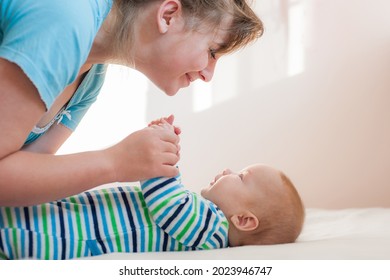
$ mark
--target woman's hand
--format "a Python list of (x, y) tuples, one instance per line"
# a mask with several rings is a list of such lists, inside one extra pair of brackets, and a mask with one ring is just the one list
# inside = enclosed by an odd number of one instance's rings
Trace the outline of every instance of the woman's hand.
[(153, 122), (147, 127), (131, 134), (116, 145), (106, 149), (105, 153), (110, 162), (114, 176), (114, 181), (127, 182), (137, 181), (161, 176), (168, 177), (176, 176), (178, 172), (176, 165), (180, 158), (179, 153), (180, 150), (178, 133), (181, 131), (168, 122), (173, 122), (173, 116), (166, 119), (162, 119), (160, 123), (157, 121)]

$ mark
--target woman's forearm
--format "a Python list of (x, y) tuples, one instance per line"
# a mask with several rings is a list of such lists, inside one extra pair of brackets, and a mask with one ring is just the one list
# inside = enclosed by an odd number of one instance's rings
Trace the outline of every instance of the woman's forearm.
[(38, 153), (26, 151), (18, 151), (0, 159), (0, 206), (23, 206), (52, 201), (76, 194), (102, 184), (116, 181), (125, 182), (132, 182), (160, 176), (169, 177), (176, 176), (178, 171), (175, 165), (179, 159), (178, 136), (172, 131), (147, 127), (131, 134), (115, 145), (103, 150), (67, 155), (55, 155)]
[(59, 156), (46, 154), (40, 154), (22, 151), (18, 151), (0, 160), (0, 206), (23, 206), (41, 203), (63, 198), (112, 181), (114, 180), (113, 168), (105, 155), (105, 151), (97, 151), (66, 155)]

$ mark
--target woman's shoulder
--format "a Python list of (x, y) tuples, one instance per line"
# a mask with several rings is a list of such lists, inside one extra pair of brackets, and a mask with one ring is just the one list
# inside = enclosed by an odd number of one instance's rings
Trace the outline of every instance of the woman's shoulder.
[(94, 38), (104, 20), (111, 8), (111, 0), (41, 0), (37, 1), (31, 0), (2, 0), (0, 8), (0, 56), (19, 65), (37, 88), (47, 107), (50, 107), (57, 95), (67, 85), (73, 82), (76, 78), (80, 68), (86, 59), (92, 46)]
[[(81, 1), (77, 0), (41, 0), (37, 1), (15, 0), (3, 0), (0, 9), (0, 26), (3, 31), (4, 40), (1, 44), (6, 45), (14, 46), (29, 40), (38, 46), (49, 43), (50, 44), (64, 45), (65, 48), (68, 43), (76, 43), (82, 51), (86, 46), (90, 47), (95, 36), (111, 8), (110, 0), (85, 0)], [(85, 51), (89, 52), (89, 49)], [(34, 40), (29, 39), (34, 38)]]
[(2, 21), (12, 22), (15, 23), (33, 18), (34, 18), (33, 25), (39, 25), (39, 23), (45, 23), (48, 30), (52, 26), (66, 23), (62, 26), (65, 29), (73, 23), (87, 23), (89, 22), (94, 25), (104, 20), (111, 8), (112, 4), (112, 0), (85, 0), (81, 1), (77, 0), (41, 0), (37, 1), (15, 0), (2, 0), (0, 9)]

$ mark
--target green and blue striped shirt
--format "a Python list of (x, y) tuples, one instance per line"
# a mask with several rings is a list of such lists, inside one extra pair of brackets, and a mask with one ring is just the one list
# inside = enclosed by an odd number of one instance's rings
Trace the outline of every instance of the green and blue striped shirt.
[(133, 186), (126, 186), (88, 191), (75, 196), (49, 203), (27, 207), (0, 207), (0, 259), (69, 259), (115, 252), (141, 252), (198, 250), (228, 247), (228, 222), (225, 216), (216, 205), (197, 194), (184, 189), (179, 176), (174, 178), (157, 178), (141, 182), (141, 187)]

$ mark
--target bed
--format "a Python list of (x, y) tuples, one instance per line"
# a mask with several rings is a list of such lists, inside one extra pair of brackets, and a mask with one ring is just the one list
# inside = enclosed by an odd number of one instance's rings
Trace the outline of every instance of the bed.
[(390, 260), (390, 208), (355, 208), (335, 210), (319, 209), (306, 209), (306, 219), (303, 230), (297, 241), (291, 244), (260, 246), (247, 246), (214, 250), (182, 252), (123, 253), (115, 253), (88, 258), (89, 259), (118, 260), (203, 260), (208, 259), (225, 260), (234, 259), (241, 260), (254, 259), (285, 260), (291, 259), (296, 260), (304, 260), (308, 259), (321, 260)]

